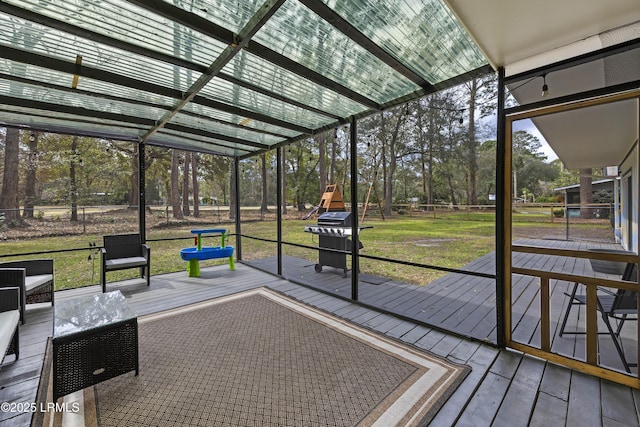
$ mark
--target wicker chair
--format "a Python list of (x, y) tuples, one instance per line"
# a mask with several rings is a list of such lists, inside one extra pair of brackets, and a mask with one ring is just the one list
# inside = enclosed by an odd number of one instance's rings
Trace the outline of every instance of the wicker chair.
[(107, 235), (103, 236), (103, 247), (101, 250), (101, 279), (102, 293), (106, 292), (106, 272), (134, 268), (140, 268), (140, 277), (146, 277), (148, 287), (150, 284), (150, 249), (148, 245), (141, 243), (141, 239), (139, 234), (125, 234), (121, 235)]
[(15, 354), (15, 360), (19, 359), (19, 345), (20, 289), (16, 287), (12, 288), (0, 288), (0, 363), (4, 361), (5, 356), (11, 354)]
[(51, 302), (52, 306), (54, 305), (54, 259), (35, 259), (33, 260), (23, 260), (0, 263), (0, 288), (13, 287), (18, 287), (20, 290), (20, 315), (23, 325), (25, 321), (25, 305), (33, 303)]

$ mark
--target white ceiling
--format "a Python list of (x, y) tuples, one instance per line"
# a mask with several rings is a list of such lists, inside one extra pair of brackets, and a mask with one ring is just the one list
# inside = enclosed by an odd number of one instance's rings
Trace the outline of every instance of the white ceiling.
[[(509, 0), (445, 0), (467, 29), (494, 68), (505, 67), (505, 74), (509, 76), (627, 41), (640, 38), (640, 0)], [(535, 119), (534, 124), (567, 167), (572, 169), (618, 165), (638, 138), (639, 118), (637, 101), (626, 102), (591, 108)], [(623, 81), (636, 80), (640, 69), (640, 55), (637, 51), (631, 51), (622, 59), (596, 61), (566, 70), (554, 72), (545, 76), (550, 96), (556, 97), (604, 87)], [(524, 104), (541, 101), (542, 76), (523, 85), (519, 82), (509, 88), (519, 103)]]
[(564, 161), (566, 167), (570, 169), (590, 168), (619, 165), (622, 161), (637, 138), (638, 109), (636, 100), (628, 100), (609, 104), (540, 117), (533, 119), (534, 123), (547, 139), (551, 135), (553, 141), (560, 142), (552, 146), (558, 157)]
[(507, 69), (518, 62), (583, 40), (602, 33), (640, 21), (640, 0), (450, 0), (445, 0), (478, 44), (494, 67), (505, 66)]

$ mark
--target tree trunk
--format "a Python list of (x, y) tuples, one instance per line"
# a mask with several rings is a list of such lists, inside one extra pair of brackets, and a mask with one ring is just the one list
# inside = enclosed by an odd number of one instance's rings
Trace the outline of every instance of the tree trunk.
[(19, 209), (18, 193), (19, 175), (19, 130), (15, 128), (7, 128), (5, 144), (4, 172), (3, 174), (2, 189), (0, 192), (0, 211), (4, 212), (5, 216), (5, 224), (10, 225), (19, 225), (21, 219)]
[(179, 177), (179, 154), (177, 150), (173, 148), (172, 152), (171, 173), (171, 192), (170, 196), (172, 208), (173, 217), (176, 219), (184, 219), (180, 204)]
[(189, 174), (190, 156), (190, 152), (184, 152), (184, 162), (182, 188), (182, 207), (184, 216), (190, 216), (189, 197)]
[(319, 157), (319, 183), (320, 189), (319, 193), (323, 194), (327, 186), (326, 153), (326, 133), (317, 136), (316, 139), (318, 143)]
[(261, 163), (262, 185), (262, 189), (261, 212), (268, 212), (268, 171), (267, 167), (266, 154), (262, 153), (260, 156)]
[(29, 149), (26, 164), (25, 191), (25, 198), (23, 214), (23, 218), (34, 218), (34, 211), (36, 195), (36, 181), (38, 161), (38, 144), (39, 132), (31, 132), (29, 139), (28, 147)]
[(336, 164), (337, 146), (337, 127), (333, 132), (332, 136), (331, 145), (330, 171), (329, 172), (329, 182), (333, 184), (335, 181)]
[(477, 79), (473, 79), (470, 83), (471, 87), (469, 99), (468, 118), (468, 130), (467, 139), (468, 153), (467, 151), (468, 159), (469, 189), (469, 197), (468, 204), (474, 205), (478, 205), (477, 190), (477, 173), (478, 167), (477, 162), (478, 152), (476, 139), (475, 120), (476, 99), (478, 90), (478, 83)]
[(385, 197), (384, 212), (387, 216), (391, 217), (391, 207), (393, 196), (393, 182), (397, 164), (396, 153), (396, 145), (397, 139), (404, 115), (408, 110), (408, 103), (405, 108), (399, 109), (396, 111), (398, 116), (397, 117), (395, 126), (389, 142), (388, 164), (387, 183), (385, 187)]
[(130, 192), (129, 202), (130, 206), (134, 207), (139, 210), (140, 206), (139, 172), (139, 159), (140, 153), (139, 146), (136, 142), (133, 145), (133, 152), (131, 156)]
[(593, 210), (588, 205), (593, 204), (592, 176), (593, 171), (590, 167), (585, 169), (580, 169), (580, 218), (584, 219), (588, 219), (593, 218)]
[(71, 216), (70, 221), (74, 222), (78, 221), (77, 189), (76, 166), (77, 161), (78, 157), (78, 136), (74, 135), (72, 139), (71, 149), (70, 164), (69, 174), (70, 184), (70, 194), (71, 212)]
[(449, 187), (450, 193), (451, 202), (455, 210), (458, 210), (458, 204), (455, 192), (455, 190), (451, 177), (451, 175), (447, 175), (447, 182)]
[(199, 192), (198, 169), (198, 155), (196, 152), (192, 152), (191, 155), (192, 159), (191, 163), (192, 167), (192, 175), (193, 197), (194, 202), (193, 209), (193, 215), (196, 219), (200, 217), (199, 212)]
[(229, 201), (230, 199), (229, 208), (229, 220), (236, 220), (236, 205), (238, 202), (236, 195), (237, 195), (236, 188), (236, 170), (235, 166), (234, 161), (230, 161), (230, 171), (229, 175), (230, 179), (230, 188)]
[(279, 148), (281, 155), (281, 186), (282, 196), (281, 194), (282, 200), (282, 215), (287, 215), (287, 205), (286, 174), (286, 166), (285, 155), (287, 150), (283, 148)]

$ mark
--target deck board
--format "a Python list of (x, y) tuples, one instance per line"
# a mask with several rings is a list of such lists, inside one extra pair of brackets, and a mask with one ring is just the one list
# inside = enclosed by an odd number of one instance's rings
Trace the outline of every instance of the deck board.
[[(359, 301), (388, 313), (396, 314), (458, 335), (495, 343), (497, 334), (495, 307), (496, 303), (495, 280), (465, 274), (451, 273), (424, 286), (419, 286), (382, 279), (376, 285), (360, 280), (358, 285)], [(534, 277), (513, 274), (511, 296), (512, 337), (518, 342), (540, 346), (540, 303), (539, 280)], [(347, 298), (351, 296), (351, 272), (343, 279), (341, 270), (326, 268), (320, 273), (313, 272), (313, 262), (292, 257), (284, 257), (286, 276), (312, 288)], [(578, 335), (558, 337), (559, 327), (569, 299), (565, 294), (570, 284), (564, 281), (550, 280), (550, 333), (553, 352), (584, 360), (584, 338)], [(581, 275), (601, 275), (591, 270), (589, 261), (584, 259), (515, 252), (513, 256), (513, 265), (521, 267)], [(582, 242), (555, 240), (519, 239), (516, 244), (567, 249), (585, 250), (592, 245)], [(622, 371), (622, 364), (614, 350), (610, 337), (601, 334), (599, 342), (601, 353), (600, 364)], [(468, 271), (495, 274), (495, 254), (491, 253), (472, 261), (461, 269)], [(573, 308), (566, 330), (580, 328), (584, 322), (584, 309)], [(637, 353), (634, 328), (625, 328), (625, 351), (632, 356)], [(270, 263), (264, 260), (246, 262), (251, 265), (274, 269), (275, 257)]]

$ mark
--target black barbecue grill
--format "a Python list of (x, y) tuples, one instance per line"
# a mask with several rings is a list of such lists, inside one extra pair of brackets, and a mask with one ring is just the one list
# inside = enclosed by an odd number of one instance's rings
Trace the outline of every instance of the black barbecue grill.
[[(318, 245), (319, 249), (319, 261), (315, 266), (315, 272), (321, 272), (323, 266), (329, 266), (343, 270), (343, 276), (346, 277), (348, 269), (347, 266), (347, 255), (345, 252), (351, 252), (352, 248), (352, 242), (349, 238), (352, 234), (352, 221), (350, 212), (325, 212), (318, 217), (317, 225), (311, 226), (305, 226), (304, 231), (318, 235), (319, 239)], [(358, 234), (362, 229), (371, 228), (373, 226), (363, 226), (358, 228)], [(323, 250), (323, 248), (335, 250), (344, 252), (338, 252)], [(359, 249), (363, 248), (363, 244), (359, 242)]]

